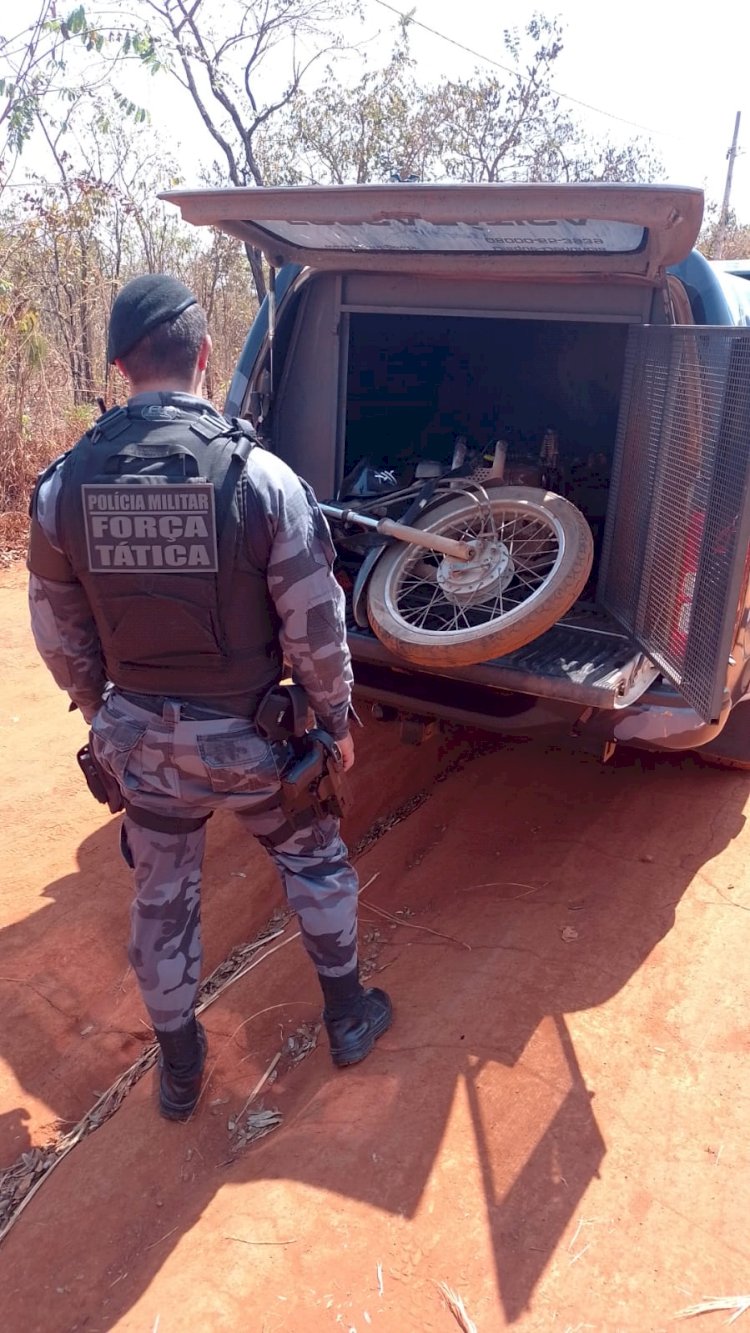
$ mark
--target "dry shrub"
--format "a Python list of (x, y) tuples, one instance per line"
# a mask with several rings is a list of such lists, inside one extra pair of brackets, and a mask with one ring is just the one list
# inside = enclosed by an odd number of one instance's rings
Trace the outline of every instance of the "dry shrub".
[[(87, 431), (98, 413), (95, 397), (100, 392), (110, 404), (126, 399), (127, 384), (106, 365), (105, 338), (109, 299), (114, 284), (102, 266), (104, 253), (92, 240), (85, 254), (87, 276), (77, 270), (77, 251), (65, 251), (67, 268), (59, 272), (59, 252), (46, 243), (46, 230), (7, 220), (5, 232), (0, 212), (0, 517), (0, 549), (4, 562), (25, 548), (28, 503), (38, 473)], [(249, 294), (246, 262), (238, 244), (217, 233), (208, 249), (194, 240), (185, 255), (184, 271), (172, 261), (164, 266), (180, 273), (196, 292), (209, 313), (215, 348), (205, 389), (218, 406), (222, 405), (232, 370), (255, 309)], [(60, 236), (67, 238), (71, 228), (61, 225)]]
[(50, 393), (42, 377), (29, 386), (24, 398), (23, 413), (14, 410), (5, 386), (0, 385), (0, 553), (5, 564), (25, 553), (28, 536), (28, 509), (30, 497), (38, 474), (56, 457), (71, 445), (89, 427), (97, 412), (96, 407), (70, 407), (68, 384), (63, 381), (54, 393)]
[(28, 544), (29, 520), (26, 512), (10, 510), (0, 514), (0, 563), (8, 564), (17, 559), (25, 556)]

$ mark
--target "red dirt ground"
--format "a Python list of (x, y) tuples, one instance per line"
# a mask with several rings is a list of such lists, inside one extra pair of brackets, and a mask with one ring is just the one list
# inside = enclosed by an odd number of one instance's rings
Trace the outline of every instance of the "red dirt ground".
[[(419, 749), (399, 747), (395, 727), (370, 724), (360, 743), (351, 841), (427, 785), (429, 797), (361, 856), (362, 914), (363, 954), (382, 975), (397, 1005), (397, 1021), (367, 1063), (343, 1074), (332, 1071), (324, 1043), (262, 1092), (256, 1105), (281, 1111), (282, 1125), (262, 1141), (237, 1152), (227, 1127), (287, 1037), (319, 1014), (317, 986), (297, 940), (233, 985), (207, 1013), (210, 1079), (198, 1113), (186, 1127), (167, 1124), (155, 1115), (153, 1072), (133, 1089), (119, 1110), (53, 1172), (0, 1248), (1, 1327), (9, 1333), (231, 1330), (271, 1333), (326, 1330), (447, 1333), (458, 1328), (436, 1285), (445, 1281), (459, 1293), (479, 1330), (659, 1330), (673, 1328), (676, 1311), (704, 1298), (747, 1292), (750, 1284), (748, 1120), (750, 1109), (747, 956), (750, 939), (746, 777), (712, 770), (693, 757), (665, 761), (621, 754), (606, 768), (588, 756), (531, 743), (506, 746), (452, 733)], [(84, 730), (35, 658), (27, 630), (23, 573), (16, 569), (0, 574), (2, 831), (0, 922), (0, 1169), (81, 1115), (150, 1038), (125, 958), (129, 886), (116, 850), (115, 825), (83, 790), (73, 756)], [(226, 819), (210, 828), (204, 901), (207, 970), (263, 927), (281, 899), (265, 857)], [(700, 1332), (723, 1326), (725, 1314), (698, 1319)], [(465, 763), (438, 783), (435, 776), (463, 754)]]

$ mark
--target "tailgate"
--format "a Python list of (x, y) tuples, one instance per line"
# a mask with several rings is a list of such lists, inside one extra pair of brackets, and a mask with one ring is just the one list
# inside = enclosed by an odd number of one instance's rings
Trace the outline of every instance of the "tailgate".
[[(463, 683), (600, 709), (621, 709), (632, 705), (649, 687), (659, 675), (659, 670), (601, 608), (592, 605), (575, 608), (561, 621), (537, 639), (512, 653), (490, 661), (455, 670), (443, 669), (433, 672), (421, 666), (418, 675), (437, 675), (454, 680), (458, 691)], [(369, 631), (351, 626), (349, 636), (355, 666), (359, 662), (405, 670), (405, 662), (389, 653)]]

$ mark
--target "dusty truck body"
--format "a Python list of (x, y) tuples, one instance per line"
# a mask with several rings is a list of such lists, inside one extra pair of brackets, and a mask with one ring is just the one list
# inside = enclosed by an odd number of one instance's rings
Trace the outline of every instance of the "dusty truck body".
[(252, 418), (268, 444), (311, 484), (320, 500), (336, 501), (365, 458), (384, 486), (447, 467), (458, 437), (482, 448), (503, 437), (512, 479), (538, 485), (540, 446), (551, 431), (559, 453), (556, 488), (586, 516), (594, 537), (594, 565), (582, 594), (552, 627), (516, 651), (461, 668), (412, 664), (386, 648), (369, 627), (362, 590), (379, 547), (356, 566), (342, 556), (358, 697), (405, 715), (460, 720), (504, 733), (541, 727), (608, 750), (617, 742), (658, 750), (702, 749), (717, 760), (750, 767), (750, 638), (747, 553), (750, 528), (750, 318), (747, 299), (725, 289), (694, 247), (702, 219), (702, 192), (679, 187), (563, 186), (404, 186), (176, 192), (168, 196), (191, 222), (214, 225), (262, 249), (275, 272), (275, 287), (249, 334), (228, 397), (227, 412)]

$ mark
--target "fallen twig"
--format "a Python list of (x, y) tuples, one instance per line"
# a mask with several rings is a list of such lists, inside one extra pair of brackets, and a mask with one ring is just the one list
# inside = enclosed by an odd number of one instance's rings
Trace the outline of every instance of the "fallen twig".
[(467, 1313), (463, 1300), (448, 1284), (441, 1282), (436, 1284), (444, 1298), (449, 1310), (464, 1333), (478, 1333), (477, 1326)]
[[(0, 1245), (45, 1181), (80, 1141), (103, 1124), (117, 1109), (129, 1091), (157, 1061), (158, 1043), (152, 1043), (142, 1054), (97, 1100), (70, 1132), (54, 1143), (38, 1148), (45, 1165), (39, 1177), (18, 1202), (13, 1197), (11, 1205), (13, 1211), (0, 1227)], [(230, 954), (206, 979), (200, 990), (202, 999), (195, 1012), (202, 1015), (226, 989), (274, 954), (301, 935), (299, 929), (257, 958), (258, 951), (285, 932), (289, 921), (288, 916), (283, 924)], [(18, 1171), (17, 1164), (0, 1174), (0, 1187)], [(379, 877), (377, 871), (359, 890), (360, 895)], [(259, 1137), (271, 1127), (264, 1127), (252, 1137)], [(280, 1123), (280, 1114), (274, 1123)]]
[(282, 1051), (278, 1051), (273, 1058), (265, 1072), (257, 1082), (235, 1120), (238, 1124), (253, 1101), (267, 1081), (281, 1059)]
[(732, 906), (738, 909), (750, 912), (750, 905), (738, 902), (728, 897), (726, 892), (719, 886), (715, 886), (721, 897), (725, 900), (727, 904)]
[[(56, 1144), (40, 1149), (45, 1161), (43, 1172), (18, 1203), (11, 1215), (0, 1229), (0, 1244), (3, 1241), (50, 1174), (83, 1138), (103, 1124), (118, 1108), (129, 1091), (156, 1062), (158, 1051), (158, 1043), (152, 1043), (142, 1054), (97, 1100), (94, 1105), (68, 1133), (60, 1138)], [(228, 959), (223, 962), (206, 980), (201, 989), (202, 995), (214, 985), (219, 974), (224, 973), (220, 983), (197, 1008), (197, 1013), (202, 1013), (233, 983), (293, 939), (299, 932), (258, 957), (254, 957), (268, 940), (277, 938), (287, 928), (284, 926), (277, 930), (263, 935), (235, 953), (235, 961), (252, 952), (252, 962), (227, 976)], [(0, 1183), (11, 1174), (12, 1169), (0, 1175)]]
[(232, 1235), (226, 1235), (225, 1239), (252, 1246), (274, 1246), (278, 1245), (283, 1246), (289, 1245), (297, 1242), (297, 1238), (293, 1238), (286, 1240), (266, 1240), (262, 1241), (250, 1240)]
[(750, 1309), (750, 1294), (738, 1296), (717, 1298), (699, 1303), (679, 1311), (675, 1318), (689, 1318), (723, 1310), (735, 1311), (726, 1322), (728, 1325), (734, 1323), (739, 1317)]
[(178, 1229), (176, 1226), (158, 1240), (146, 1247), (144, 1253), (148, 1252), (173, 1235)]
[(210, 1069), (205, 1075), (196, 1105), (188, 1118), (192, 1119), (209, 1087), (211, 1079), (219, 1061), (220, 1055), (228, 1044), (233, 1041), (242, 1028), (246, 1026), (260, 1016), (277, 1009), (287, 1009), (294, 1005), (302, 1005), (309, 1008), (309, 1001), (289, 1001), (273, 1005), (267, 1006), (244, 1019), (224, 1041)]
[[(549, 881), (545, 881), (542, 885), (531, 885), (524, 882), (506, 881), (494, 881), (480, 884), (471, 885), (467, 891), (471, 891), (493, 887), (516, 887), (526, 890), (530, 893), (535, 892), (542, 888), (546, 887)], [(516, 895), (513, 900), (515, 900), (519, 897), (527, 896), (527, 894)]]
[[(259, 942), (253, 945), (253, 955), (251, 960), (227, 976), (225, 980), (207, 995), (196, 1008), (196, 1014), (201, 1014), (214, 1003), (230, 984), (234, 983), (247, 974), (263, 961), (300, 936), (299, 930), (290, 935), (279, 944), (265, 953), (259, 958), (254, 957), (258, 949), (266, 943), (279, 937), (287, 928), (286, 924), (278, 930), (261, 938)], [(224, 968), (224, 963), (209, 976), (201, 989), (202, 994), (210, 987), (217, 972)]]
[(362, 905), (369, 910), (395, 923), (395, 924), (431, 934), (465, 949), (471, 951), (472, 946), (465, 942), (432, 928), (407, 921), (367, 902), (362, 899)]
[(54, 1154), (47, 1162), (44, 1172), (24, 1196), (0, 1231), (0, 1243), (3, 1241), (50, 1174), (84, 1137), (99, 1126), (117, 1109), (127, 1092), (155, 1062), (158, 1049), (155, 1042), (112, 1086), (99, 1097), (94, 1105), (70, 1132), (48, 1150)]
[(590, 1247), (591, 1242), (587, 1242), (579, 1251), (575, 1253), (569, 1261), (570, 1266), (576, 1263)]

